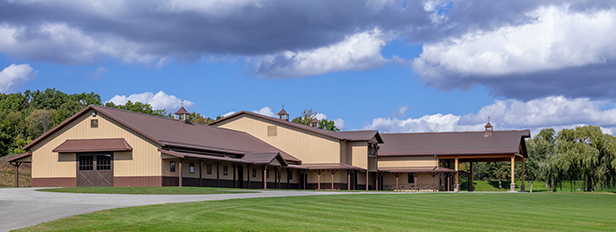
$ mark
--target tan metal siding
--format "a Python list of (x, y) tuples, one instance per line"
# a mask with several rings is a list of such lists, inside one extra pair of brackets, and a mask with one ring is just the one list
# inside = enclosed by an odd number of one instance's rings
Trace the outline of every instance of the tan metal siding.
[[(289, 154), (294, 156), (299, 159), (305, 164), (312, 163), (340, 163), (340, 145), (339, 140), (328, 138), (327, 137), (306, 131), (302, 131), (282, 124), (276, 124), (257, 118), (246, 115), (237, 118), (222, 122), (217, 126), (224, 128), (236, 130), (245, 132), (282, 150)], [(268, 136), (268, 127), (277, 126), (277, 136)]]
[(433, 156), (407, 156), (385, 157), (382, 156), (378, 158), (378, 165), (380, 168), (401, 167), (433, 167), (437, 166), (438, 162), (437, 158)]
[[(146, 138), (133, 132), (129, 129), (114, 122), (102, 115), (99, 115), (93, 118), (89, 112), (74, 121), (68, 124), (60, 130), (39, 143), (31, 149), (33, 158), (32, 169), (32, 178), (39, 178), (62, 177), (76, 177), (76, 162), (74, 153), (64, 153), (60, 154), (51, 151), (67, 139), (87, 139), (110, 138), (124, 138), (133, 148), (132, 152), (114, 153), (114, 176), (118, 177), (123, 176), (161, 176), (161, 165), (160, 152), (157, 151), (157, 146)], [(90, 119), (98, 119), (98, 128), (90, 128)]]
[(352, 165), (358, 167), (365, 169), (368, 169), (368, 143), (366, 142), (352, 142), (347, 144), (351, 145), (350, 146), (350, 150), (352, 154)]

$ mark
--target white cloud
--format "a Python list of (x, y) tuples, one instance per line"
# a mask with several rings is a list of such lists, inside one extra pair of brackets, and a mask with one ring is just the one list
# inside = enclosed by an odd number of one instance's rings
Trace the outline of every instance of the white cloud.
[(373, 119), (372, 123), (363, 129), (376, 129), (382, 132), (431, 132), (454, 131), (471, 131), (482, 130), (489, 117), (496, 130), (503, 129), (530, 129), (532, 134), (537, 134), (542, 128), (554, 128), (558, 130), (565, 128), (572, 128), (582, 125), (597, 125), (602, 127), (606, 133), (616, 132), (616, 108), (608, 109), (603, 109), (608, 103), (603, 101), (593, 101), (587, 98), (568, 99), (561, 96), (553, 96), (525, 102), (514, 100), (497, 100), (492, 104), (484, 107), (477, 112), (462, 116), (450, 114), (444, 115), (440, 114), (426, 115), (419, 118), (399, 119), (395, 117)]
[[(127, 97), (124, 95), (116, 95), (107, 102), (112, 102), (115, 104), (124, 104), (128, 101), (146, 103), (151, 105), (153, 109), (164, 109), (169, 113), (173, 113), (177, 111), (182, 105), (182, 100), (173, 95), (168, 95), (162, 91), (155, 94), (151, 92), (146, 92), (139, 94), (133, 94)], [(183, 100), (183, 106), (188, 109), (189, 109), (196, 104), (192, 102), (187, 100)]]
[(460, 37), (448, 38), (444, 42), (424, 44), (422, 54), (412, 62), (413, 70), (421, 75), (426, 80), (441, 78), (446, 75), (456, 78), (473, 75), (492, 76), (511, 74), (518, 74), (571, 67), (578, 67), (590, 64), (600, 64), (616, 58), (616, 32), (616, 9), (591, 10), (578, 12), (569, 11), (568, 6), (551, 6), (538, 8), (527, 14), (528, 17), (536, 19), (526, 24), (501, 27), (493, 31), (472, 31)]
[[(333, 120), (336, 127), (341, 130), (345, 130), (347, 127), (347, 125), (345, 124), (343, 119), (339, 118)], [(327, 117), (326, 115), (321, 113), (317, 113), (315, 116), (316, 119), (318, 120), (327, 119)]]
[(228, 116), (237, 113), (235, 111), (232, 111), (228, 112), (222, 115), (222, 117), (227, 117)]
[[(377, 27), (373, 30), (359, 33), (346, 37), (343, 41), (329, 46), (318, 48), (313, 50), (296, 52), (290, 51), (286, 51), (280, 54), (264, 56), (257, 61), (255, 73), (267, 77), (287, 78), (300, 77), (315, 75), (331, 72), (335, 72), (351, 70), (366, 70), (376, 68), (385, 64), (388, 60), (381, 55), (381, 48), (386, 45), (385, 36)], [(396, 57), (395, 61), (399, 63), (399, 58)]]
[(10, 87), (16, 84), (27, 80), (31, 78), (36, 76), (36, 71), (31, 68), (29, 64), (12, 64), (0, 71), (0, 92), (4, 93), (8, 91)]
[(94, 71), (88, 74), (87, 76), (93, 78), (99, 78), (104, 77), (102, 76), (108, 72), (108, 70), (102, 67), (100, 67)]
[(270, 107), (265, 106), (265, 107), (262, 108), (258, 110), (254, 110), (251, 112), (255, 113), (271, 117), (275, 117), (278, 116), (274, 113), (272, 111)]

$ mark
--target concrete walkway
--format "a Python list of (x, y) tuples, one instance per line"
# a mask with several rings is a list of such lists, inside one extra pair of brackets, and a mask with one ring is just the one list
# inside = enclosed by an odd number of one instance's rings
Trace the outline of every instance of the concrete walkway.
[(59, 193), (34, 191), (39, 188), (7, 188), (5, 189), (0, 189), (0, 231), (6, 231), (36, 225), (45, 222), (71, 216), (109, 209), (135, 206), (187, 202), (220, 200), (246, 198), (271, 197), (299, 196), (318, 195), (347, 194), (355, 194), (360, 192), (298, 191), (265, 191), (258, 193), (220, 194), (198, 195), (139, 195), (117, 194), (93, 194)]

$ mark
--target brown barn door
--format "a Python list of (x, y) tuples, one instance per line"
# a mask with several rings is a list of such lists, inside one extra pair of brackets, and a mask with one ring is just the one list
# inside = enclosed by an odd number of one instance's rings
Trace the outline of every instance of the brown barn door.
[(113, 157), (112, 153), (95, 153), (93, 154), (90, 153), (86, 154), (78, 154), (77, 181), (77, 187), (109, 187), (113, 186)]

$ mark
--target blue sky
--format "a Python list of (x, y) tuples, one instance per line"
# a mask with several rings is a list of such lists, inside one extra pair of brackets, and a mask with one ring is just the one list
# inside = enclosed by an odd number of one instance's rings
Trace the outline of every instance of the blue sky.
[(268, 115), (278, 112), (283, 104), (292, 117), (296, 117), (306, 108), (312, 108), (346, 130), (375, 129), (384, 132), (454, 131), (481, 130), (489, 116), (496, 129), (530, 129), (535, 135), (542, 127), (567, 128), (588, 124), (600, 125), (606, 133), (613, 133), (616, 126), (615, 92), (616, 82), (616, 34), (616, 4), (610, 1), (517, 1), (496, 3), (492, 1), (401, 1), (391, 0), (359, 2), (353, 1), (288, 1), (268, 0), (202, 1), (169, 0), (165, 1), (107, 1), (0, 1), (0, 93), (39, 89), (55, 88), (67, 93), (96, 92), (105, 101), (123, 102), (139, 100), (169, 111), (177, 109), (183, 99), (188, 109), (212, 117), (242, 110), (253, 111)]

